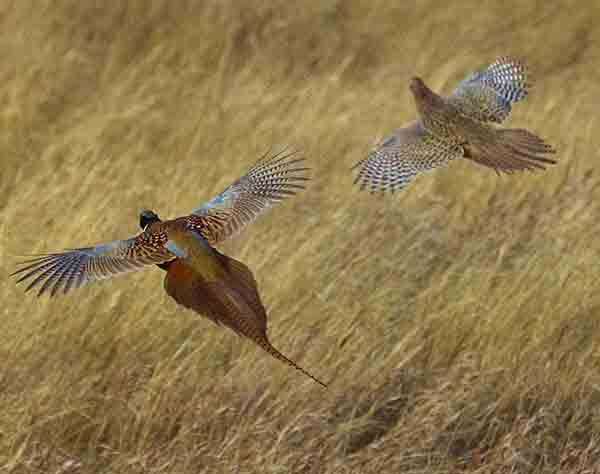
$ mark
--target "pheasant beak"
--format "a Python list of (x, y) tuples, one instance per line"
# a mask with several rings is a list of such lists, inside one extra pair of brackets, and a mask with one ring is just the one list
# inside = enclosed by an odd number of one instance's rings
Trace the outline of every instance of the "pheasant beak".
[(412, 93), (417, 97), (423, 97), (426, 93), (427, 88), (422, 80), (418, 77), (413, 77), (410, 81), (409, 87)]
[(140, 214), (139, 220), (139, 224), (142, 229), (142, 230), (146, 230), (146, 227), (150, 224), (156, 222), (160, 222), (160, 219), (157, 214), (150, 210), (143, 210)]

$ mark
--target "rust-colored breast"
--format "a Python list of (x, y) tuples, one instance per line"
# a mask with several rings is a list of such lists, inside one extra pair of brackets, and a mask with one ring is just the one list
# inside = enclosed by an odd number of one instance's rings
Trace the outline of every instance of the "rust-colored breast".
[(190, 284), (196, 276), (194, 270), (192, 269), (180, 259), (176, 259), (169, 265), (168, 270), (168, 279), (174, 284), (179, 283), (183, 285)]

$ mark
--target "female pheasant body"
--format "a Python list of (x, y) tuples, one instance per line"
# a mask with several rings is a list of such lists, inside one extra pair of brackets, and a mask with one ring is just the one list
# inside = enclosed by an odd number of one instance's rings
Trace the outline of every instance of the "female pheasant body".
[(459, 84), (456, 90), (448, 97), (443, 97), (430, 90), (420, 78), (414, 77), (409, 84), (418, 114), (418, 120), (398, 130), (356, 165), (360, 170), (355, 182), (360, 182), (362, 188), (369, 187), (373, 191), (402, 189), (419, 173), (444, 165), (457, 158), (466, 158), (493, 169), (498, 173), (510, 173), (521, 170), (545, 169), (545, 165), (557, 163), (544, 155), (556, 152), (534, 133), (521, 129), (497, 129), (488, 122), (500, 123), (508, 117), (513, 103), (524, 99), (528, 93), (527, 71), (521, 62), (502, 56), (485, 70), (471, 75)]
[(465, 143), (466, 139), (465, 134), (468, 130), (469, 124), (464, 122), (465, 117), (461, 115), (458, 109), (445, 101), (444, 98), (436, 94), (430, 89), (425, 84), (420, 78), (415, 77), (411, 80), (410, 87), (413, 96), (420, 121), (424, 129), (437, 138), (452, 145), (461, 145)]
[(418, 113), (425, 129), (438, 138), (450, 144), (462, 147), (464, 157), (486, 166), (493, 168), (498, 172), (503, 171), (508, 173), (518, 170), (539, 168), (544, 169), (543, 164), (552, 164), (556, 161), (540, 156), (546, 153), (553, 153), (552, 148), (544, 143), (540, 138), (530, 132), (518, 129), (497, 129), (478, 119), (465, 113), (465, 108), (461, 108), (459, 102), (446, 99), (436, 94), (427, 87), (420, 78), (414, 78), (410, 87), (414, 97)]

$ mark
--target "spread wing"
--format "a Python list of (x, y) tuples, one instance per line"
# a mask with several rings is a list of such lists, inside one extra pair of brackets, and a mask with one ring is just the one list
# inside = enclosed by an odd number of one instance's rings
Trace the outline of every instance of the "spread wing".
[(446, 164), (451, 160), (463, 156), (463, 151), (461, 147), (447, 143), (436, 138), (424, 129), (420, 121), (415, 121), (404, 127), (395, 131), (392, 135), (384, 140), (364, 159), (358, 162), (353, 168), (360, 168), (354, 183), (359, 183), (361, 189), (369, 188), (370, 192), (383, 191), (393, 191), (401, 189), (410, 183), (415, 176), (422, 172), (428, 171)]
[(26, 292), (38, 286), (38, 296), (48, 291), (53, 297), (61, 288), (64, 294), (73, 289), (78, 288), (95, 281), (112, 277), (124, 273), (141, 269), (149, 265), (157, 264), (172, 260), (174, 256), (164, 246), (168, 241), (167, 234), (143, 232), (135, 237), (124, 240), (118, 240), (90, 247), (73, 249), (62, 252), (46, 254), (19, 263), (20, 268), (11, 274), (18, 278), (17, 283), (27, 281)]
[(462, 81), (447, 100), (460, 109), (462, 113), (483, 122), (492, 122), (501, 123), (508, 117), (513, 103), (523, 100), (527, 96), (531, 86), (528, 80), (528, 72), (524, 64), (517, 60), (507, 57), (500, 57), (485, 70), (474, 73)]
[(236, 234), (262, 214), (274, 204), (286, 198), (295, 194), (304, 187), (303, 183), (309, 179), (305, 174), (309, 169), (304, 166), (304, 158), (298, 157), (296, 152), (283, 151), (267, 158), (267, 154), (258, 162), (243, 176), (210, 201), (195, 210), (187, 219), (190, 226), (198, 231), (213, 245), (223, 241)]

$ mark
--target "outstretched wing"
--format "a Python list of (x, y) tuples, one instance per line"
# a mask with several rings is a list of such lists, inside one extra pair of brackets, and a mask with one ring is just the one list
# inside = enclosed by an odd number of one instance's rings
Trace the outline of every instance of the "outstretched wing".
[(166, 234), (144, 232), (132, 238), (124, 240), (118, 240), (90, 247), (74, 249), (58, 253), (45, 254), (19, 263), (20, 268), (11, 275), (18, 277), (17, 282), (29, 281), (26, 291), (39, 286), (38, 296), (49, 291), (52, 297), (62, 288), (63, 293), (95, 281), (112, 277), (127, 272), (138, 270), (148, 265), (157, 264), (172, 260), (174, 256), (164, 247), (168, 239)]
[(501, 123), (507, 118), (511, 110), (511, 104), (522, 100), (526, 97), (531, 86), (528, 80), (528, 72), (524, 64), (517, 60), (507, 57), (500, 57), (485, 70), (474, 73), (462, 81), (447, 100), (460, 109), (462, 113), (481, 121)]
[(297, 156), (297, 152), (282, 151), (266, 159), (267, 154), (243, 176), (210, 201), (195, 210), (187, 219), (188, 225), (197, 230), (213, 245), (223, 241), (240, 232), (243, 228), (276, 203), (295, 194), (304, 187), (303, 183), (309, 179), (305, 174), (309, 169), (304, 166), (304, 158)]
[(358, 162), (353, 168), (360, 168), (354, 183), (359, 183), (361, 189), (369, 188), (370, 192), (383, 191), (394, 191), (404, 188), (418, 174), (447, 164), (450, 160), (463, 156), (463, 151), (461, 147), (439, 140), (425, 130), (420, 121), (415, 121), (404, 127), (395, 131), (392, 135), (384, 140), (364, 159)]

